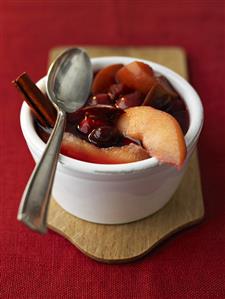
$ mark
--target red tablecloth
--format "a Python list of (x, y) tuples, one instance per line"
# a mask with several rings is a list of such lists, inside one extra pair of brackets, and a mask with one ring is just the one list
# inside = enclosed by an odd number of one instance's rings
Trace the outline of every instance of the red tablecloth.
[[(148, 1), (114, 0), (72, 1), (32, 1), (0, 0), (0, 76), (1, 122), (0, 133), (1, 153), (0, 158), (1, 172), (0, 181), (1, 185), (0, 212), (0, 298), (218, 298), (225, 298), (225, 196), (224, 192), (225, 148), (224, 130), (225, 124), (224, 71), (224, 0)], [(21, 104), (18, 94), (9, 82), (22, 72), (27, 71), (35, 81), (45, 73), (49, 49), (60, 44), (108, 45), (176, 45), (184, 47), (187, 51), (191, 81), (201, 96), (205, 109), (205, 124), (199, 145), (200, 163), (206, 212), (205, 220), (199, 225), (177, 235), (164, 243), (152, 253), (137, 262), (124, 265), (107, 265), (96, 262), (85, 256), (60, 236), (52, 232), (43, 237), (28, 230), (16, 220), (17, 209), (23, 189), (34, 165), (21, 133), (19, 122), (19, 111)]]

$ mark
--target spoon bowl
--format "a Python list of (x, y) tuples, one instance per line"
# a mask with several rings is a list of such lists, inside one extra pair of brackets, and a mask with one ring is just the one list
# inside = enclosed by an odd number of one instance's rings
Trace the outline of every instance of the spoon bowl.
[(84, 103), (88, 96), (90, 91), (92, 80), (92, 69), (90, 60), (87, 55), (86, 52), (81, 49), (77, 48), (71, 48), (61, 54), (51, 65), (48, 72), (47, 79), (46, 88), (47, 94), (49, 98), (57, 108), (59, 108), (69, 113), (73, 112), (80, 108)]

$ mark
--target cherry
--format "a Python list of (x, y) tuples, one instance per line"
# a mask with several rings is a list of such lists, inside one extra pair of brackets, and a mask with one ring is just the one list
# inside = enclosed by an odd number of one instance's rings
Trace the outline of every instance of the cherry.
[(92, 130), (92, 131), (88, 136), (88, 141), (92, 143), (99, 147), (109, 147), (117, 144), (119, 140), (121, 137), (121, 135), (117, 129), (111, 126), (102, 126)]
[(100, 93), (90, 97), (88, 101), (88, 105), (92, 105), (91, 106), (100, 104), (103, 105), (112, 105), (112, 102), (110, 96), (106, 93)]
[(100, 119), (96, 119), (93, 117), (89, 116), (85, 116), (85, 118), (78, 124), (77, 128), (81, 133), (85, 134), (89, 134), (93, 129), (101, 126), (106, 125), (106, 122)]
[(72, 125), (76, 125), (76, 126), (87, 116), (94, 119), (101, 119), (106, 120), (112, 122), (116, 121), (119, 116), (123, 113), (124, 113), (123, 110), (122, 110), (110, 105), (94, 105), (92, 106), (86, 106), (80, 109), (73, 113), (71, 113), (67, 115), (67, 119), (70, 126)]
[[(123, 110), (111, 106), (103, 105), (96, 105), (94, 106), (88, 106), (80, 109), (74, 117), (77, 121), (80, 117), (80, 119), (77, 123), (77, 125), (73, 124), (72, 129), (73, 133), (76, 134), (76, 130), (81, 133), (80, 138), (87, 140), (92, 143), (99, 147), (108, 147), (117, 145), (122, 138), (122, 137), (118, 130), (114, 126), (115, 122), (118, 118), (123, 112)], [(71, 133), (71, 127), (70, 130)]]
[(116, 84), (112, 84), (109, 89), (109, 93), (112, 98), (115, 99), (121, 96), (122, 95), (132, 92), (132, 89), (128, 87), (124, 84), (120, 83)]
[(84, 114), (90, 117), (104, 120), (108, 122), (113, 123), (118, 119), (120, 115), (124, 113), (124, 111), (115, 107), (108, 105), (96, 105), (94, 106), (89, 106), (85, 107), (82, 109)]
[(84, 134), (87, 134), (91, 132), (91, 127), (92, 129), (90, 122), (90, 120), (89, 119), (85, 117), (82, 121), (78, 124), (77, 129)]
[(130, 107), (139, 106), (142, 104), (143, 100), (143, 98), (141, 92), (137, 91), (132, 92), (134, 93), (127, 94), (121, 97), (120, 99), (116, 101), (116, 107), (122, 109), (126, 109)]

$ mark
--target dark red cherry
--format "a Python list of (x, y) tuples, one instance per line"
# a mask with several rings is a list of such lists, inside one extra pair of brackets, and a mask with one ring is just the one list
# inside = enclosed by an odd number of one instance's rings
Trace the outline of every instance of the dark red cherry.
[(85, 118), (78, 124), (77, 129), (84, 134), (87, 134), (91, 132), (92, 128), (90, 122), (88, 118)]
[(129, 94), (127, 94), (123, 96), (119, 99), (116, 102), (116, 107), (122, 109), (126, 109), (130, 107), (139, 106), (142, 104), (143, 100), (143, 98), (141, 92), (137, 91), (134, 92)]
[(117, 144), (119, 139), (121, 138), (121, 135), (117, 129), (111, 126), (103, 126), (93, 130), (88, 136), (88, 140), (92, 143), (99, 147), (109, 147)]
[(111, 99), (109, 95), (106, 93), (101, 93), (90, 97), (87, 104), (91, 106), (100, 104), (103, 105), (111, 105), (113, 104)]
[(101, 126), (103, 126), (107, 124), (104, 120), (100, 119), (96, 119), (92, 117), (85, 116), (85, 118), (78, 124), (77, 128), (81, 133), (85, 134), (89, 134), (92, 130)]
[(95, 106), (88, 106), (84, 108), (83, 109), (83, 113), (84, 111), (85, 115), (90, 117), (100, 119), (108, 121), (106, 122), (114, 123), (123, 112), (124, 114), (124, 111), (113, 106), (107, 105), (97, 105)]
[(122, 110), (110, 105), (94, 105), (92, 106), (86, 106), (73, 113), (69, 114), (68, 113), (67, 119), (70, 124), (71, 127), (71, 125), (75, 125), (77, 126), (85, 117), (85, 116), (96, 119), (101, 119), (106, 120), (110, 122), (112, 122), (116, 121), (119, 116), (123, 113), (124, 113), (123, 110)]
[(109, 89), (109, 93), (113, 100), (114, 99), (115, 99), (125, 94), (131, 93), (132, 91), (132, 89), (131, 89), (124, 84), (120, 83), (116, 84), (111, 85)]

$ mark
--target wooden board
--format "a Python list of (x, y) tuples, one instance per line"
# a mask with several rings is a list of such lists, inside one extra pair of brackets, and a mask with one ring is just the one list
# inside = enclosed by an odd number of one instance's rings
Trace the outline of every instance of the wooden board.
[[(126, 262), (136, 259), (143, 256), (161, 242), (173, 234), (183, 229), (200, 221), (204, 215), (204, 206), (203, 202), (197, 152), (195, 152), (190, 160), (190, 164), (182, 181), (176, 193), (165, 207), (153, 215), (141, 220), (132, 223), (119, 225), (106, 225), (96, 224), (85, 221), (73, 216), (61, 208), (54, 199), (51, 200), (48, 218), (48, 227), (67, 239), (84, 253), (96, 260), (109, 263)], [(187, 79), (187, 70), (185, 52), (179, 48), (106, 48), (88, 47), (86, 49), (90, 56), (94, 57), (99, 56), (110, 56), (114, 55), (129, 56), (151, 60), (165, 65), (174, 70)], [(65, 47), (54, 49), (50, 52), (50, 63)]]

